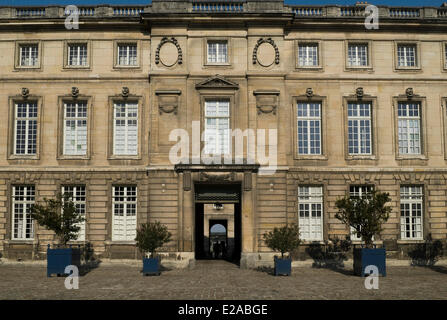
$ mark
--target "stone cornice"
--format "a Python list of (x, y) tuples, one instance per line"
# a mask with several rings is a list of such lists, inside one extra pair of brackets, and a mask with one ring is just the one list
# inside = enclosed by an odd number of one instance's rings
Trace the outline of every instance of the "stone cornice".
[(218, 164), (209, 165), (205, 165), (183, 164), (178, 164), (173, 168), (177, 172), (182, 172), (186, 171), (197, 172), (203, 171), (216, 172), (246, 172), (248, 171), (253, 172), (257, 172), (259, 168), (259, 164), (230, 164), (216, 165)]
[[(401, 173), (440, 173), (447, 174), (447, 168), (443, 167), (373, 167), (328, 167), (296, 166), (278, 166), (276, 171), (296, 172), (333, 173)], [(186, 171), (197, 172), (203, 171), (216, 172), (257, 172), (260, 167), (260, 164), (250, 165), (238, 165), (234, 164), (222, 165), (207, 165), (179, 164), (177, 165), (152, 165), (148, 166), (142, 165), (133, 167), (131, 172), (137, 172), (142, 173), (150, 171), (171, 171), (182, 172)], [(127, 166), (118, 167), (114, 166), (102, 167), (84, 168), (79, 166), (73, 167), (26, 167), (9, 165), (11, 166), (0, 166), (0, 174), (30, 173), (39, 173), (43, 174), (52, 173), (87, 172), (96, 173), (108, 172), (106, 173), (130, 172)]]

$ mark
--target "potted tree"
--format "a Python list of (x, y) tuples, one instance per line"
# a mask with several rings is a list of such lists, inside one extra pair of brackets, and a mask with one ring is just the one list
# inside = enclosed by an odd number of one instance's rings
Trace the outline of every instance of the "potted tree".
[[(162, 224), (158, 221), (152, 223), (150, 222), (142, 224), (137, 231), (136, 241), (136, 245), (140, 250), (143, 256), (143, 275), (160, 275), (159, 266), (159, 259), (155, 255), (155, 250), (171, 240), (171, 234), (168, 230), (167, 226)], [(146, 258), (146, 253), (150, 253), (150, 257)]]
[(384, 205), (391, 200), (388, 193), (382, 193), (373, 191), (362, 197), (351, 197), (347, 196), (336, 201), (336, 206), (339, 210), (335, 217), (354, 229), (358, 237), (360, 237), (364, 243), (365, 247), (358, 248), (354, 248), (353, 252), (354, 262), (354, 274), (362, 276), (370, 275), (365, 272), (366, 267), (372, 265), (377, 267), (379, 272), (382, 276), (386, 276), (386, 253), (385, 248), (376, 248), (373, 242), (373, 236), (382, 232), (382, 224), (388, 220), (392, 208)]
[(67, 243), (71, 240), (76, 240), (80, 229), (79, 223), (86, 221), (78, 211), (69, 193), (62, 195), (58, 193), (55, 199), (50, 199), (44, 198), (43, 204), (34, 204), (30, 209), (32, 219), (36, 220), (39, 224), (54, 232), (59, 241), (58, 248), (51, 249), (49, 243), (47, 250), (47, 276), (49, 277), (53, 274), (61, 275), (65, 273), (66, 266), (71, 265), (76, 265), (79, 269), (80, 265), (80, 248), (67, 247)]
[[(294, 250), (299, 247), (300, 243), (299, 234), (299, 228), (295, 223), (290, 225), (279, 228), (275, 227), (272, 231), (264, 234), (264, 240), (267, 246), (272, 250), (281, 252), (281, 258), (274, 256), (274, 272), (275, 276), (282, 274), (290, 276), (291, 272), (291, 260), (290, 253)], [(284, 254), (289, 251), (289, 256), (285, 259)]]

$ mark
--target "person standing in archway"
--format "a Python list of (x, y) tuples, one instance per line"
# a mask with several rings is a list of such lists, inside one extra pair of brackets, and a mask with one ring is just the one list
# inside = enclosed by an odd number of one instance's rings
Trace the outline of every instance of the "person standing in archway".
[(220, 243), (220, 247), (223, 260), (224, 258), (225, 260), (227, 253), (227, 249), (225, 241), (222, 240)]
[(216, 259), (219, 258), (220, 252), (220, 246), (218, 241), (215, 241), (213, 245), (214, 258)]

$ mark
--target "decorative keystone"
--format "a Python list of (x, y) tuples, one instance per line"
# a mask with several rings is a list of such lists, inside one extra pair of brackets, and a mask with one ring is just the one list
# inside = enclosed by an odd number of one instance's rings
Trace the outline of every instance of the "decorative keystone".
[(27, 88), (22, 88), (21, 90), (21, 94), (24, 99), (27, 99), (29, 95), (29, 89)]

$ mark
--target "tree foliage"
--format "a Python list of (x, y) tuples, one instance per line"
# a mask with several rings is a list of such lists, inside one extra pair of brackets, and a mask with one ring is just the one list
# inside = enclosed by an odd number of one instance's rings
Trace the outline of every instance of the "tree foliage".
[(51, 199), (43, 198), (43, 204), (35, 204), (31, 206), (30, 211), (31, 218), (37, 221), (39, 225), (43, 226), (55, 233), (61, 244), (66, 245), (68, 241), (77, 239), (81, 227), (78, 225), (85, 220), (78, 211), (75, 205), (71, 199), (71, 196), (68, 192), (63, 195), (59, 193), (56, 197), (56, 199)]
[(335, 217), (354, 229), (358, 237), (360, 237), (364, 241), (367, 248), (373, 248), (373, 243), (372, 239), (375, 234), (379, 234), (382, 230), (382, 224), (388, 220), (392, 208), (384, 205), (391, 200), (388, 193), (382, 193), (373, 191), (362, 197), (351, 197), (347, 196), (344, 198), (336, 201), (336, 206), (339, 210)]
[(142, 224), (137, 231), (136, 241), (136, 245), (142, 253), (150, 252), (153, 259), (156, 249), (163, 246), (163, 245), (171, 240), (171, 234), (168, 230), (167, 226), (162, 224), (158, 221), (152, 223), (150, 222)]
[(281, 252), (281, 258), (285, 257), (283, 253), (290, 252), (299, 247), (301, 241), (299, 238), (299, 227), (295, 224), (291, 224), (290, 226), (286, 226), (279, 228), (275, 227), (272, 231), (264, 234), (264, 240), (267, 246), (272, 250)]

